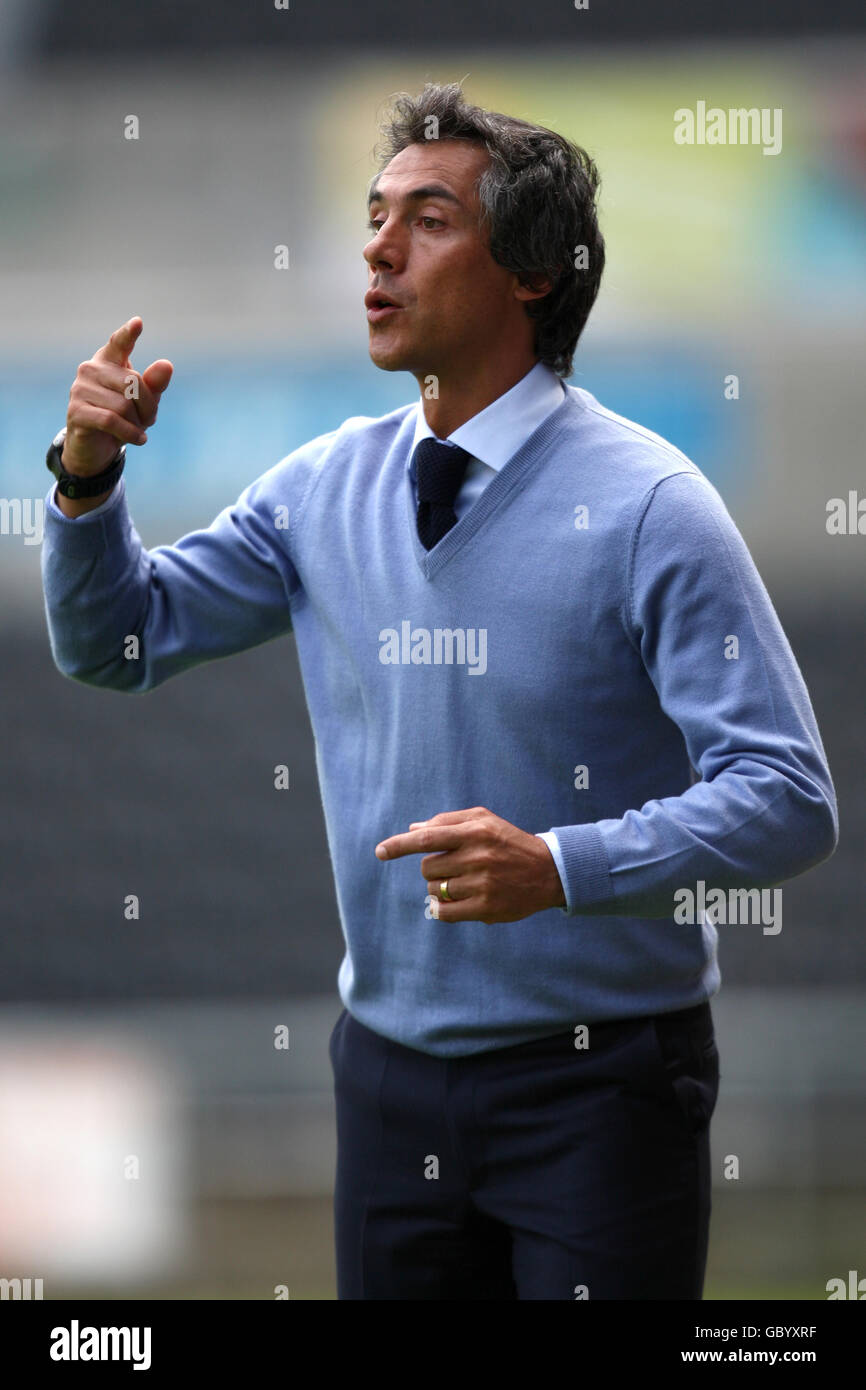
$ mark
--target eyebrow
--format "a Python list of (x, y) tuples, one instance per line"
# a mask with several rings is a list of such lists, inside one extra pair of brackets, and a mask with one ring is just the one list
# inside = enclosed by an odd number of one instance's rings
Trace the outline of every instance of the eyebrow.
[[(444, 186), (437, 184), (430, 184), (412, 189), (405, 196), (405, 202), (414, 202), (430, 198), (443, 200), (451, 202), (462, 208), (463, 204), (459, 198)], [(386, 195), (381, 192), (374, 186), (370, 191), (368, 197), (368, 208), (374, 201), (381, 201), (386, 199)]]

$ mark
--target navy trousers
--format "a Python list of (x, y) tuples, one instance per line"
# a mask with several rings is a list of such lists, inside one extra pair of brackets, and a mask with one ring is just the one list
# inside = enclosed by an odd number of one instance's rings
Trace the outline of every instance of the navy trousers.
[(574, 1030), (476, 1055), (443, 1060), (387, 1040), (362, 1025), (343, 1009), (330, 1037), (329, 1051), (335, 1079), (338, 1151), (334, 1201), (338, 1299), (572, 1300), (577, 1299), (702, 1299), (711, 1203), (709, 1125), (718, 1094), (719, 1063), (709, 1002), (680, 1012), (588, 1025), (588, 1047), (578, 1049)]

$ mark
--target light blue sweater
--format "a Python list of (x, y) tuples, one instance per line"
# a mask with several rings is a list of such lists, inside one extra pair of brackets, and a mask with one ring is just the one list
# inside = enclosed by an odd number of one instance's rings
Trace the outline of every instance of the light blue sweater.
[[(73, 521), (46, 507), (42, 575), (52, 651), (60, 671), (87, 683), (137, 694), (191, 667), (294, 631), (309, 709), (346, 952), (339, 974), (340, 996), (352, 1015), (381, 1034), (435, 1055), (454, 1056), (517, 1043), (593, 1021), (685, 1008), (715, 994), (720, 984), (715, 926), (674, 921), (675, 893), (779, 884), (831, 855), (839, 834), (834, 790), (803, 678), (745, 545), (714, 487), (686, 457), (658, 436), (606, 410), (585, 390), (566, 386), (562, 398), (431, 552), (417, 536), (408, 461), (418, 418), (414, 402), (378, 419), (355, 417), (298, 448), (246, 489), (208, 528), (145, 552), (130, 520), (123, 481), (102, 507)], [(419, 855), (381, 863), (373, 847), (418, 819), (480, 804), (526, 830), (555, 833), (568, 905), (508, 924), (442, 923), (428, 916)], [(140, 637), (139, 659), (126, 659), (128, 634)]]

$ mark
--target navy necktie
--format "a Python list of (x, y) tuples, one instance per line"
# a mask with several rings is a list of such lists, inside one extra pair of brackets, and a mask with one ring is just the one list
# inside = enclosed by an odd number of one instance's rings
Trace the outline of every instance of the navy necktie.
[(415, 452), (415, 462), (418, 500), (417, 519), (418, 534), (426, 549), (430, 551), (456, 523), (454, 503), (462, 485), (468, 461), (472, 457), (464, 448), (430, 437), (420, 440)]

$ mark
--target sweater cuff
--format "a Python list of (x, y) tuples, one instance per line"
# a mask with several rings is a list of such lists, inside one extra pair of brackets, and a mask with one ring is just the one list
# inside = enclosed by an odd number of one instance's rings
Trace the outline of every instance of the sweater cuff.
[(563, 883), (567, 906), (561, 910), (567, 915), (592, 914), (611, 902), (614, 897), (607, 854), (600, 831), (594, 823), (553, 827), (544, 837), (548, 844), (547, 834), (556, 839), (561, 861), (557, 863)]
[(114, 534), (124, 538), (130, 525), (124, 480), (122, 475), (104, 502), (87, 512), (73, 518), (62, 512), (54, 499), (56, 484), (52, 486), (46, 498), (44, 528), (65, 555), (93, 555), (97, 532), (105, 543)]

